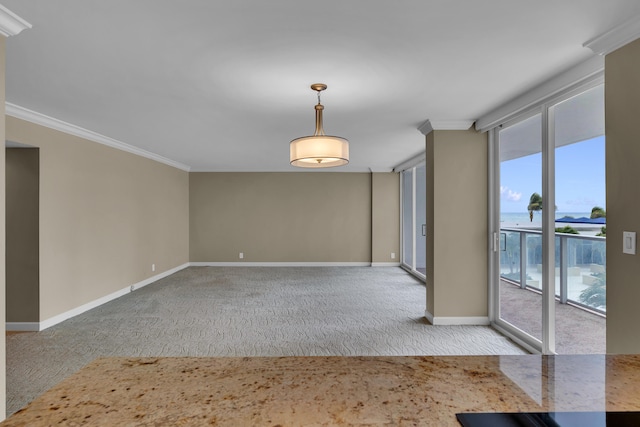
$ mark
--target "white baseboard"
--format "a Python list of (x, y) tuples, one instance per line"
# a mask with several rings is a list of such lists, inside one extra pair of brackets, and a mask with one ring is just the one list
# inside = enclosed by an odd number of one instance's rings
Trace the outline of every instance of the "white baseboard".
[(186, 263), (121, 289), (112, 293), (40, 322), (6, 322), (6, 330), (11, 331), (41, 331), (113, 300), (155, 282), (190, 266), (222, 266), (245, 267), (353, 267), (376, 266), (399, 266), (399, 263), (380, 263), (358, 262), (193, 262)]
[(89, 302), (80, 306), (40, 322), (39, 330), (41, 331), (92, 309), (131, 292), (131, 287), (128, 286), (110, 294)]
[(157, 275), (121, 289), (103, 297), (97, 299), (65, 312), (40, 322), (37, 330), (41, 331), (101, 305), (141, 288), (160, 279), (168, 276), (189, 266), (189, 262), (166, 271)]
[(442, 325), (473, 325), (486, 326), (490, 325), (490, 321), (488, 316), (478, 316), (456, 317), (437, 317), (433, 316), (429, 311), (425, 311), (425, 316), (430, 323), (435, 326)]
[(135, 284), (131, 285), (131, 291), (133, 291), (141, 288), (168, 276), (173, 274), (190, 266), (190, 263), (186, 263), (174, 268), (158, 274)]
[(369, 266), (372, 264), (368, 262), (244, 262), (241, 261), (237, 262), (191, 262), (190, 265), (197, 267), (274, 267), (356, 267)]
[(397, 262), (372, 262), (371, 265), (371, 267), (399, 267), (401, 263)]
[(434, 316), (427, 310), (425, 310), (425, 316), (427, 320), (428, 320), (431, 325), (434, 325)]
[(25, 331), (35, 332), (39, 331), (39, 322), (7, 322), (5, 327), (7, 331), (14, 331), (27, 332)]

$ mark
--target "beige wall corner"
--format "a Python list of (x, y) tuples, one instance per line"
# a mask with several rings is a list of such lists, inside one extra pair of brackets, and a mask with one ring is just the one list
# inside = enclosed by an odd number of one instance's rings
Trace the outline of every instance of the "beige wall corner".
[(434, 229), (435, 205), (434, 201), (435, 187), (435, 145), (434, 132), (432, 131), (426, 135), (426, 142), (425, 153), (426, 161), (425, 165), (426, 173), (426, 200), (426, 261), (425, 265), (426, 271), (426, 310), (432, 317), (434, 313), (434, 273), (435, 269), (434, 264), (435, 259), (434, 250)]
[(7, 322), (19, 322), (38, 323), (39, 319), (39, 150), (34, 148), (7, 148), (6, 153), (6, 285), (7, 311), (6, 318)]
[(400, 175), (397, 173), (372, 173), (372, 263), (399, 263), (400, 252)]
[(605, 101), (606, 135), (607, 255), (607, 353), (640, 353), (640, 338), (634, 326), (640, 323), (640, 312), (638, 305), (640, 298), (640, 250), (636, 255), (622, 254), (622, 231), (632, 231), (640, 233), (640, 199), (634, 195), (633, 187), (640, 179), (640, 129), (638, 118), (640, 99), (640, 39), (607, 55), (605, 59)]
[[(6, 271), (6, 261), (5, 244), (6, 240), (5, 227), (0, 227), (0, 240), (2, 243), (0, 246), (0, 324), (2, 332), (6, 330), (6, 281), (5, 277)], [(6, 339), (0, 340), (0, 421), (6, 418)], [(6, 38), (0, 35), (0, 112), (5, 118), (5, 83), (6, 69), (5, 65), (6, 51)], [(5, 181), (5, 150), (0, 150), (0, 224), (5, 224), (5, 202), (6, 198)], [(0, 136), (3, 142), (6, 140), (6, 125), (4, 119), (0, 124)]]
[(436, 130), (426, 136), (427, 177), (427, 311), (437, 318), (477, 318), (485, 319), (488, 315), (487, 252), (487, 202), (488, 198), (487, 169), (488, 142), (486, 133), (479, 133), (473, 130), (459, 131), (440, 131)]
[(40, 322), (44, 321), (124, 289), (160, 273), (188, 263), (188, 173), (155, 161), (12, 117), (6, 117), (7, 140), (40, 148)]
[(371, 178), (369, 173), (309, 172), (262, 173), (204, 173), (190, 173), (190, 261), (198, 262), (371, 262)]

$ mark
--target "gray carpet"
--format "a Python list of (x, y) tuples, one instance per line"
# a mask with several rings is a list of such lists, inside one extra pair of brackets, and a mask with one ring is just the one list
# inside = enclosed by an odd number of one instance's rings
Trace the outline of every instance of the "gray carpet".
[(430, 326), (424, 318), (425, 302), (425, 286), (401, 269), (360, 267), (326, 268), (322, 267), (292, 268), (191, 267), (41, 332), (9, 335), (7, 339), (7, 411), (11, 414), (57, 383), (97, 357), (112, 356), (302, 356), (455, 355), (526, 354), (521, 348), (489, 327), (471, 326)]

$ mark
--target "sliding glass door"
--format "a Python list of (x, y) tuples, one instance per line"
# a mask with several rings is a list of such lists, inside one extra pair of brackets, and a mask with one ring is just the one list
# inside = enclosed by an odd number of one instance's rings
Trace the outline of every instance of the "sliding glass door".
[(401, 181), (402, 189), (401, 193), (402, 205), (402, 265), (407, 268), (411, 269), (414, 264), (414, 250), (413, 231), (414, 227), (413, 223), (414, 209), (413, 184), (413, 169), (414, 168), (401, 172)]
[(503, 243), (499, 253), (500, 263), (500, 273), (498, 290), (500, 319), (517, 328), (524, 333), (538, 341), (542, 342), (542, 263), (542, 221), (541, 217), (542, 199), (542, 134), (541, 129), (542, 117), (539, 113), (498, 130), (500, 168), (500, 237)]
[(546, 353), (601, 353), (605, 352), (606, 290), (606, 220), (604, 162), (604, 89), (600, 81), (595, 80), (585, 86), (573, 89), (492, 130), (491, 141), (493, 207), (490, 213), (493, 244), (492, 259), (492, 319), (494, 324), (531, 349)]
[(426, 273), (426, 168), (424, 164), (419, 165), (408, 169), (401, 173), (401, 177), (402, 221), (402, 266), (424, 280)]
[(555, 314), (555, 350), (559, 354), (582, 353), (606, 353), (606, 225), (604, 106), (604, 85), (599, 85), (551, 106), (550, 113), (554, 123), (553, 132), (555, 159), (556, 232), (555, 237), (556, 256), (555, 261), (555, 292), (557, 303)]
[(414, 211), (415, 219), (414, 236), (415, 248), (414, 269), (423, 276), (426, 275), (426, 167), (424, 164), (415, 168), (415, 204)]

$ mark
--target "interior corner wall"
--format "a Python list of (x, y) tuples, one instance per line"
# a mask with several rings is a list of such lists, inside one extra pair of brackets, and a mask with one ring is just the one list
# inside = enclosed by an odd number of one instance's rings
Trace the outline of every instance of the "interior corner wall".
[(622, 231), (634, 231), (640, 234), (640, 201), (634, 190), (635, 183), (640, 182), (640, 128), (638, 124), (638, 114), (640, 101), (640, 39), (607, 55), (605, 59), (605, 97), (606, 173), (607, 247), (606, 251), (607, 267), (607, 353), (640, 353), (640, 337), (633, 326), (640, 323), (640, 311), (637, 306), (640, 299), (640, 288), (638, 281), (640, 274), (640, 251), (635, 255), (622, 254)]
[(425, 200), (426, 204), (426, 251), (425, 249), (426, 259), (425, 265), (426, 271), (425, 277), (426, 291), (426, 311), (433, 316), (435, 309), (434, 305), (435, 279), (434, 273), (435, 269), (434, 263), (435, 259), (434, 242), (434, 230), (435, 204), (434, 199), (435, 191), (435, 146), (434, 133), (433, 131), (426, 135), (426, 141), (425, 154), (426, 160), (425, 164), (426, 176), (426, 196)]
[(37, 323), (39, 319), (39, 150), (35, 148), (6, 148), (6, 289), (7, 309), (6, 322), (18, 322)]
[[(190, 262), (329, 262), (371, 263), (371, 177), (369, 173), (311, 172), (247, 173), (198, 172), (189, 174), (190, 246)], [(244, 259), (238, 258), (242, 251)]]
[[(372, 180), (372, 263), (399, 263), (400, 250), (400, 173), (372, 173)], [(393, 259), (391, 256), (392, 253), (396, 255)]]
[[(0, 264), (0, 330), (6, 331), (6, 281), (5, 277), (6, 271), (5, 248), (6, 240), (5, 227), (0, 227)], [(4, 420), (6, 416), (6, 339), (0, 340), (0, 420)], [(6, 47), (6, 38), (0, 35), (0, 115), (5, 118), (5, 105)], [(5, 197), (6, 199), (5, 178), (5, 150), (0, 150), (0, 224), (5, 224)], [(0, 137), (3, 142), (5, 139), (6, 125), (3, 119), (0, 123)]]
[(488, 230), (487, 214), (488, 186), (487, 182), (488, 170), (488, 145), (487, 134), (474, 131), (436, 131), (431, 132), (426, 138), (427, 180), (427, 311), (436, 318), (486, 318), (488, 314)]
[[(6, 116), (6, 139), (40, 148), (40, 322), (100, 299), (164, 272), (188, 263), (189, 209), (188, 172), (142, 157), (19, 119)], [(155, 273), (151, 268), (155, 263)]]

